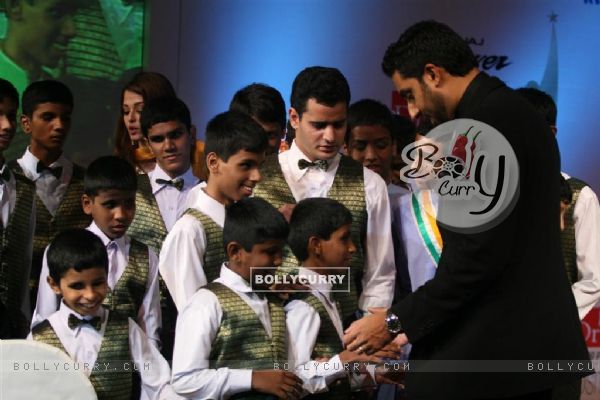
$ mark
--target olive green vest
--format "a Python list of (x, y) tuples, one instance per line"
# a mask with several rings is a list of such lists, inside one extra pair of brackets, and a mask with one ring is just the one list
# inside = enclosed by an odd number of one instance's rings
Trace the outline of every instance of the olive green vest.
[[(96, 363), (103, 367), (98, 371), (92, 371), (89, 378), (95, 390), (99, 400), (130, 400), (132, 389), (132, 372), (129, 342), (129, 327), (127, 317), (119, 313), (110, 312)], [(66, 353), (65, 349), (48, 320), (43, 321), (32, 329), (33, 339), (58, 348)], [(129, 362), (129, 371), (123, 369), (122, 362)], [(104, 364), (109, 365), (107, 373)], [(113, 368), (117, 368), (118, 372), (114, 372)]]
[(221, 227), (208, 216), (196, 209), (190, 208), (184, 213), (190, 215), (197, 219), (202, 224), (206, 237), (206, 247), (204, 255), (204, 260), (203, 267), (208, 283), (219, 277), (221, 266), (227, 259), (224, 248), (223, 241), (223, 228)]
[(589, 186), (584, 182), (575, 178), (569, 178), (567, 181), (571, 189), (573, 194), (571, 203), (565, 212), (564, 217), (564, 229), (561, 233), (561, 242), (565, 267), (569, 281), (571, 285), (578, 281), (578, 275), (575, 232), (574, 215), (574, 209), (580, 193), (584, 186)]
[[(215, 369), (225, 367), (239, 369), (264, 369), (273, 370), (277, 362), (281, 367), (287, 362), (286, 331), (285, 315), (282, 303), (277, 297), (269, 297), (269, 305), (272, 335), (270, 339), (264, 327), (254, 311), (238, 294), (219, 282), (212, 282), (204, 287), (215, 294), (221, 306), (223, 312), (220, 326), (212, 345), (209, 362), (210, 368)], [(254, 392), (245, 392), (232, 397), (234, 399), (258, 399), (271, 398), (266, 395)]]
[[(42, 265), (44, 251), (56, 234), (67, 229), (76, 228), (86, 228), (91, 222), (91, 217), (84, 213), (81, 204), (81, 197), (83, 193), (83, 180), (85, 171), (83, 167), (73, 163), (72, 176), (65, 193), (58, 207), (54, 216), (52, 216), (40, 198), (36, 194), (36, 223), (33, 244), (32, 263), (29, 283), (31, 291), (32, 305), (37, 297), (37, 288)], [(11, 168), (15, 173), (27, 179), (16, 159), (10, 163)]]
[[(322, 302), (313, 293), (295, 293), (294, 299), (302, 301), (306, 303), (314, 309), (319, 315), (321, 324), (311, 356), (313, 360), (320, 358), (330, 358), (344, 350), (343, 345), (335, 326)], [(351, 390), (348, 377), (338, 380), (329, 385), (327, 392), (306, 396), (305, 399), (349, 399)]]
[(151, 184), (148, 175), (145, 174), (141, 175), (137, 175), (138, 183), (138, 189), (136, 195), (136, 211), (134, 219), (127, 232), (129, 236), (145, 244), (159, 254), (161, 250), (162, 244), (167, 234), (167, 230), (159, 208), (155, 198), (153, 194)]
[(118, 311), (136, 320), (146, 292), (148, 282), (149, 270), (149, 264), (148, 247), (135, 239), (131, 240), (128, 259), (128, 263), (120, 278), (113, 289), (107, 295), (103, 303), (110, 311)]
[[(361, 285), (365, 264), (364, 240), (366, 236), (367, 216), (364, 183), (364, 174), (362, 165), (348, 157), (342, 155), (333, 183), (328, 193), (328, 197), (338, 201), (347, 207), (352, 214), (353, 219), (352, 228), (352, 238), (357, 250), (351, 262), (350, 292), (347, 284), (342, 287), (334, 287), (335, 290), (342, 290), (334, 293), (335, 298), (339, 301), (342, 309), (342, 320), (346, 320), (353, 315), (358, 308), (358, 298), (362, 290)], [(267, 158), (261, 170), (262, 180), (255, 188), (254, 195), (263, 198), (277, 208), (287, 203), (294, 204), (296, 202), (281, 170), (277, 155), (272, 155)], [(286, 245), (283, 252), (283, 261), (281, 269), (285, 273), (297, 273), (298, 261)]]
[(29, 253), (32, 242), (31, 231), (31, 219), (35, 196), (35, 185), (31, 181), (20, 175), (13, 174), (16, 185), (16, 201), (13, 210), (5, 227), (0, 224), (0, 300), (6, 307), (13, 337), (16, 338), (25, 338), (28, 332), (29, 319), (21, 312), (30, 276), (30, 265), (25, 262), (31, 258)]

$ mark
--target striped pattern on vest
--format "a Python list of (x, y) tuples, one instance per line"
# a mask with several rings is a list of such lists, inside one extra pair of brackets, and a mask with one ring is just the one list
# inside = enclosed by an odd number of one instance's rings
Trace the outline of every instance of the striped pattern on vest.
[[(294, 299), (302, 301), (312, 307), (319, 315), (321, 324), (311, 356), (312, 360), (325, 357), (329, 358), (344, 351), (343, 345), (335, 326), (321, 300), (311, 293), (298, 293), (294, 295)], [(349, 379), (347, 378), (337, 380), (330, 385), (327, 392), (323, 393), (306, 396), (307, 399), (349, 399), (351, 390)]]
[(269, 307), (271, 320), (272, 338), (268, 336), (263, 325), (252, 308), (235, 292), (223, 284), (216, 282), (212, 282), (204, 287), (215, 294), (222, 308), (223, 313), (221, 324), (213, 343), (209, 360), (210, 368), (219, 368), (224, 367), (244, 369), (273, 369), (276, 362), (285, 363), (287, 358), (285, 314), (281, 301), (275, 298), (269, 298)]
[(569, 178), (567, 181), (572, 191), (573, 196), (570, 204), (564, 214), (564, 229), (561, 233), (561, 242), (565, 267), (568, 278), (571, 285), (578, 281), (578, 275), (575, 232), (574, 215), (574, 209), (580, 193), (583, 188), (588, 185), (584, 182), (575, 178)]
[(155, 198), (153, 194), (151, 184), (148, 175), (137, 175), (138, 183), (138, 189), (136, 195), (136, 211), (134, 219), (127, 232), (129, 236), (145, 244), (159, 254), (164, 240), (167, 234), (167, 230), (159, 208)]
[[(362, 165), (348, 157), (342, 155), (333, 183), (327, 197), (338, 201), (347, 207), (352, 214), (353, 219), (352, 230), (352, 238), (357, 250), (351, 262), (350, 293), (343, 291), (334, 293), (335, 297), (340, 303), (342, 310), (342, 319), (346, 320), (358, 309), (358, 298), (361, 291), (361, 285), (365, 262), (364, 241), (366, 233), (367, 219), (366, 203), (364, 187), (364, 174)], [(272, 155), (267, 158), (261, 170), (263, 179), (255, 188), (254, 192), (255, 196), (262, 197), (277, 208), (287, 203), (292, 204), (296, 202), (281, 170), (277, 155)], [(281, 269), (283, 273), (297, 273), (298, 261), (286, 245), (283, 252), (283, 261)], [(344, 287), (333, 287), (340, 291), (348, 288), (344, 284)]]
[(223, 244), (223, 228), (221, 227), (208, 216), (196, 209), (190, 208), (184, 213), (190, 215), (197, 219), (202, 224), (206, 237), (206, 247), (204, 255), (204, 259), (203, 268), (208, 282), (211, 282), (219, 277), (221, 266), (227, 259)]
[(0, 299), (5, 306), (7, 310), (12, 332), (16, 337), (25, 338), (28, 332), (28, 322), (21, 310), (24, 301), (30, 274), (30, 265), (25, 264), (29, 257), (28, 253), (32, 238), (30, 234), (32, 209), (34, 205), (35, 193), (35, 186), (31, 181), (20, 175), (13, 174), (16, 185), (16, 200), (14, 208), (5, 227), (0, 224)]
[[(121, 371), (121, 362), (131, 362), (129, 343), (129, 327), (127, 317), (118, 313), (109, 313), (104, 334), (96, 362), (102, 365), (109, 365), (109, 372), (93, 371), (89, 378), (95, 390), (99, 400), (130, 400), (132, 389), (132, 371)], [(66, 352), (56, 333), (49, 322), (46, 320), (32, 328), (33, 339), (56, 347)], [(113, 368), (118, 368), (120, 372), (114, 372)]]
[[(58, 207), (54, 216), (52, 216), (36, 193), (36, 223), (33, 243), (32, 264), (30, 274), (30, 287), (32, 290), (31, 295), (34, 300), (37, 296), (37, 288), (45, 249), (56, 234), (67, 229), (76, 228), (86, 228), (91, 222), (91, 217), (84, 213), (81, 204), (81, 197), (83, 193), (83, 180), (85, 171), (83, 167), (73, 163), (72, 176), (65, 193)], [(11, 168), (16, 175), (20, 175), (27, 179), (17, 161), (11, 161)]]
[(149, 262), (148, 247), (135, 239), (131, 240), (128, 259), (128, 263), (113, 290), (108, 293), (103, 303), (110, 311), (119, 311), (136, 321), (140, 309), (142, 305), (148, 282), (149, 270)]

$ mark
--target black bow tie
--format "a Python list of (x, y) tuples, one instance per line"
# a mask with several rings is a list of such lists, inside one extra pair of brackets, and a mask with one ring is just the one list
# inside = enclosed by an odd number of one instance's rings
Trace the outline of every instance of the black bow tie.
[(300, 170), (303, 170), (307, 168), (314, 167), (321, 169), (326, 172), (328, 168), (328, 161), (326, 160), (316, 160), (315, 162), (311, 162), (307, 160), (301, 158), (298, 162), (298, 166)]
[(70, 314), (68, 318), (68, 325), (70, 329), (74, 329), (84, 324), (88, 324), (97, 330), (100, 330), (101, 326), (101, 318), (98, 316), (94, 317), (90, 319), (81, 319), (76, 316), (77, 315), (71, 314)]
[(51, 173), (56, 179), (59, 179), (62, 173), (62, 167), (57, 167), (51, 168), (45, 165), (40, 161), (38, 161), (36, 168), (36, 172), (41, 174), (43, 171), (47, 171)]
[(184, 184), (184, 180), (179, 178), (174, 180), (168, 180), (162, 179), (158, 178), (160, 179), (156, 179), (156, 183), (164, 185), (169, 185), (174, 187), (175, 188), (180, 192), (183, 188)]

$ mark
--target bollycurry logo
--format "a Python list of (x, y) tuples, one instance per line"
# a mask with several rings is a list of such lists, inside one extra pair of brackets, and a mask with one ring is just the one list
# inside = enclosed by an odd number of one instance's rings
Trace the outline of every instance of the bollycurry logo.
[(328, 268), (321, 273), (314, 269), (316, 272), (309, 275), (299, 275), (294, 273), (288, 274), (280, 274), (277, 267), (267, 268), (259, 268), (251, 267), (251, 285), (254, 292), (311, 292), (311, 286), (318, 285), (323, 291), (336, 292), (350, 292), (350, 268), (346, 267)]
[(500, 223), (512, 210), (518, 196), (519, 184), (519, 168), (516, 156), (510, 144), (501, 133), (491, 126), (479, 121), (468, 119), (456, 119), (442, 124), (433, 129), (423, 138), (405, 147), (402, 153), (403, 160), (406, 164), (401, 171), (401, 178), (411, 186), (415, 192), (427, 191), (434, 205), (428, 210), (439, 224), (451, 230), (467, 233), (472, 233), (484, 231)]

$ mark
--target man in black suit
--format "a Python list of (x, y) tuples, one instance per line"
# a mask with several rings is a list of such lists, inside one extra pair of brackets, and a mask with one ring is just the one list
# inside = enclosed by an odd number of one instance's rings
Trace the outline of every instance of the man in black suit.
[[(411, 400), (430, 399), (477, 399), (492, 398), (551, 399), (551, 387), (573, 380), (590, 373), (589, 369), (569, 373), (527, 372), (528, 360), (590, 360), (583, 338), (575, 304), (564, 270), (561, 252), (559, 222), (559, 155), (556, 142), (550, 130), (536, 111), (501, 81), (478, 70), (476, 58), (464, 40), (446, 25), (433, 21), (424, 21), (411, 26), (387, 50), (382, 65), (384, 72), (391, 77), (399, 92), (426, 117), (437, 123), (459, 118), (468, 118), (486, 123), (498, 130), (512, 146), (519, 164), (519, 188), (513, 210), (496, 226), (479, 233), (458, 233), (440, 226), (444, 246), (435, 277), (413, 293), (386, 311), (374, 310), (374, 314), (356, 322), (346, 331), (345, 340), (350, 350), (375, 351), (395, 336), (398, 344), (412, 343), (411, 360), (421, 360), (412, 364), (406, 378), (407, 395)], [(418, 373), (420, 368), (428, 367), (444, 370), (439, 360), (466, 360), (464, 373), (454, 373), (452, 362), (450, 371), (439, 373)], [(481, 360), (525, 360), (499, 367), (502, 373), (474, 373), (490, 367), (490, 363)]]

